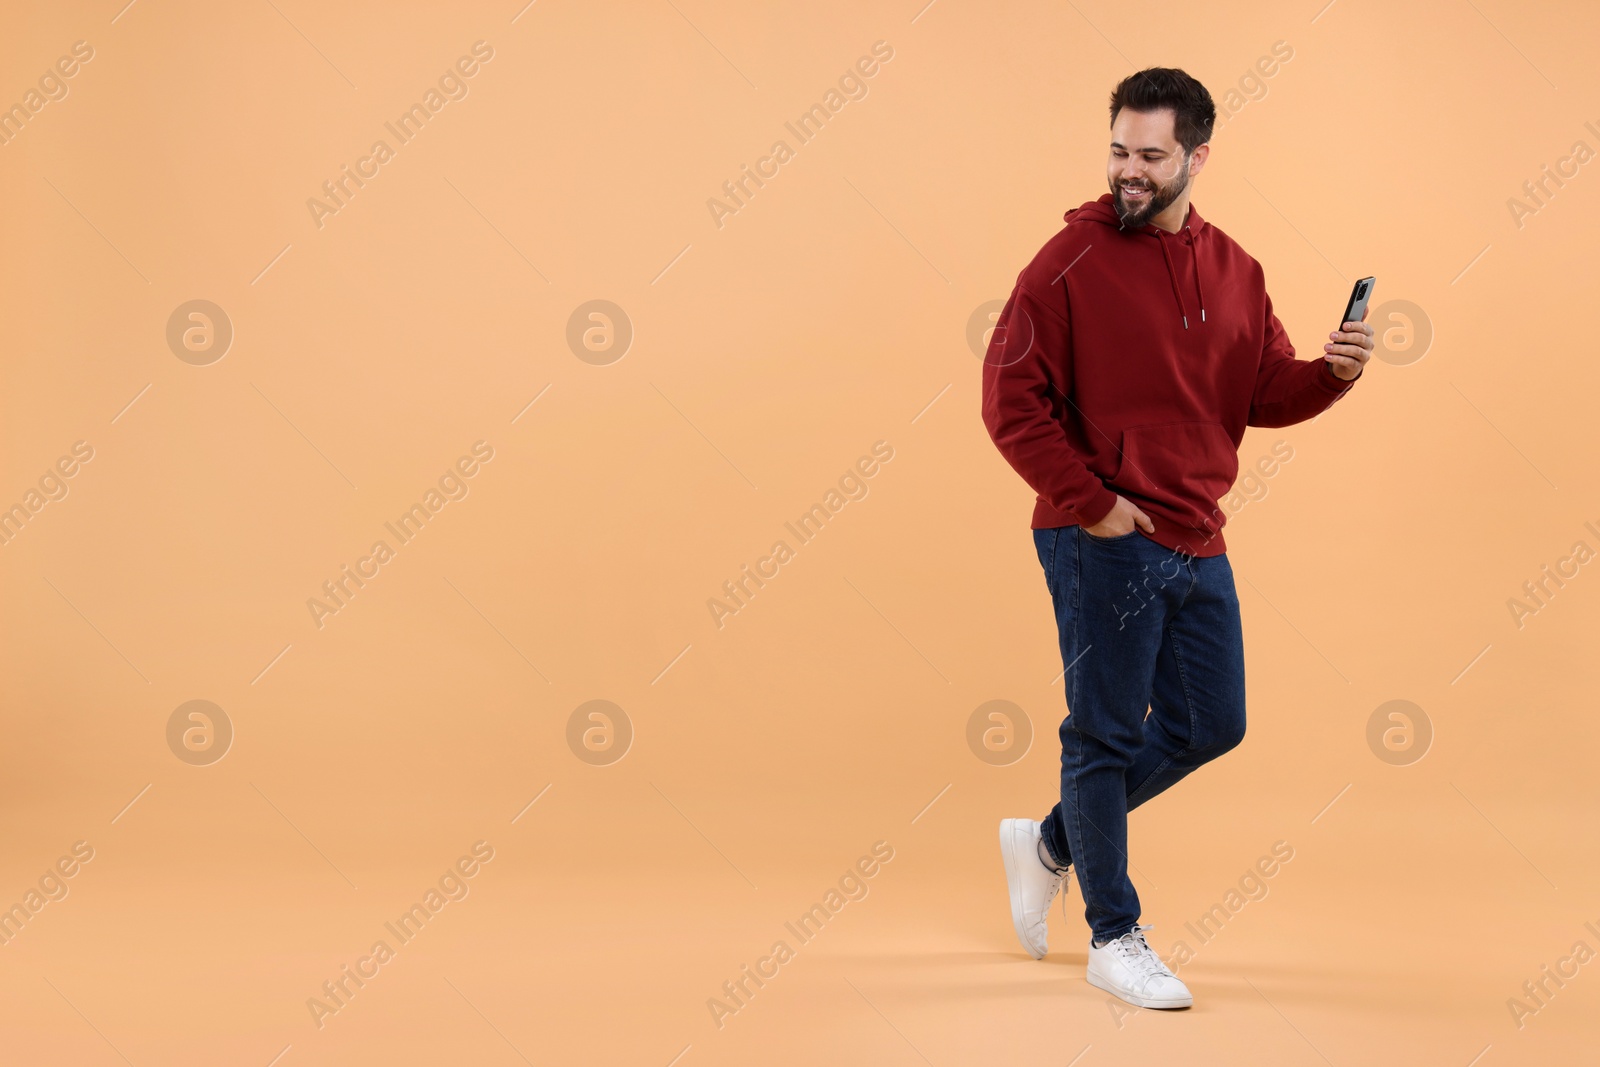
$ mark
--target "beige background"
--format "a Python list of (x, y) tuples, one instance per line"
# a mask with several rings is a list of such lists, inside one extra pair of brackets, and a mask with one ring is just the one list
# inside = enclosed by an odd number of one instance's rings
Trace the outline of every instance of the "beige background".
[[(1588, 963), (1519, 1028), (1506, 1002), (1583, 942), (1600, 951), (1594, 650), (1600, 583), (1591, 563), (1518, 628), (1507, 602), (1600, 525), (1592, 316), (1600, 177), (1590, 162), (1519, 226), (1507, 203), (1582, 142), (1600, 150), (1595, 10), (1580, 2), (1137, 5), (643, 2), (422, 4), (110, 3), (10, 7), (0, 37), (0, 103), (17, 102), (80, 39), (95, 53), (0, 152), (8, 231), (1, 298), (0, 504), (10, 507), (80, 440), (94, 455), (1, 551), (2, 905), (20, 901), (77, 841), (94, 854), (0, 951), (5, 1059), (24, 1064), (871, 1063), (1578, 1063), (1593, 1060), (1600, 964)], [(986, 439), (969, 327), (1076, 205), (1105, 191), (1106, 99), (1119, 78), (1149, 64), (1185, 67), (1228, 109), (1194, 202), (1265, 265), (1273, 301), (1303, 355), (1316, 353), (1355, 277), (1375, 273), (1392, 349), (1318, 422), (1246, 435), (1242, 466), (1285, 441), (1294, 454), (1227, 526), (1245, 616), (1251, 726), (1245, 745), (1132, 817), (1135, 878), (1163, 954), (1279, 840), (1295, 855), (1180, 971), (1198, 998), (1190, 1013), (1124, 1015), (1081, 979), (1086, 932), (1074, 890), (1045, 963), (1025, 958), (1012, 935), (994, 833), (1001, 816), (1042, 816), (1055, 790), (1061, 661), (1028, 523), (1033, 497)], [(320, 629), (306, 605), (479, 440), (494, 450), (468, 487)], [(480, 39), (494, 57), (320, 229), (305, 206)], [(706, 606), (880, 440), (894, 458), (720, 630)], [(480, 840), (494, 859), (320, 1029), (307, 1005)], [(722, 1028), (706, 1006), (880, 840), (894, 858)], [(167, 347), (168, 317), (198, 298), (222, 307), (236, 334), (223, 359), (196, 367)], [(220, 706), (236, 734), (221, 761), (192, 766), (167, 746), (168, 719), (191, 699)], [(635, 334), (622, 359), (595, 366), (567, 347), (568, 317), (596, 298), (622, 307)], [(568, 717), (590, 699), (618, 704), (634, 732), (624, 759), (593, 766), (567, 745)], [(1397, 766), (1368, 746), (1368, 719), (1388, 700), (1413, 701), (1434, 734), (1424, 758)], [(1022, 707), (1034, 740), (996, 767), (967, 747), (968, 717), (991, 699)], [(879, 40), (894, 54), (808, 145), (784, 130)], [(705, 203), (782, 137), (796, 156), (719, 229)], [(1250, 76), (1281, 40), (1293, 58)]]

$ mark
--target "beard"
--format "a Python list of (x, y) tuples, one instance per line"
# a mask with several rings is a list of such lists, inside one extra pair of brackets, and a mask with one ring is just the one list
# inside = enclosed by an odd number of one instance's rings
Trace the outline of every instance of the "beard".
[(1186, 155), (1179, 175), (1166, 184), (1159, 184), (1149, 177), (1137, 183), (1149, 189), (1150, 193), (1142, 203), (1132, 204), (1123, 196), (1120, 178), (1110, 182), (1113, 198), (1113, 204), (1125, 229), (1137, 229), (1145, 225), (1184, 193), (1188, 185), (1188, 156)]

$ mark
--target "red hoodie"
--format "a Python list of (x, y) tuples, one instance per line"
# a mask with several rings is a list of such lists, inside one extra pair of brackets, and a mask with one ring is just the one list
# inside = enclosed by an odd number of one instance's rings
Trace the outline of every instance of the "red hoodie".
[(993, 331), (982, 371), (982, 415), (1000, 453), (1038, 494), (1032, 528), (1098, 524), (1122, 494), (1151, 518), (1156, 543), (1200, 558), (1223, 554), (1225, 513), (1217, 503), (1233, 486), (1245, 426), (1283, 427), (1318, 415), (1350, 388), (1322, 357), (1299, 361), (1265, 290), (1262, 266), (1190, 205), (1184, 228), (1172, 235), (1151, 224), (1125, 231), (1109, 192), (1065, 214), (1067, 224), (1022, 271)]

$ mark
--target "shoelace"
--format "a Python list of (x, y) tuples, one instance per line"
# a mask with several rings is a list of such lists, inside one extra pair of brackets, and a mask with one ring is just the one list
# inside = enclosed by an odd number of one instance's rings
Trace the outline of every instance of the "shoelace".
[[(1057, 895), (1059, 894), (1065, 879), (1070, 871), (1070, 866), (1059, 871), (1055, 871), (1049, 864), (1045, 864), (1046, 868), (1052, 875), (1052, 881), (1043, 906), (1040, 910), (1041, 917), (1048, 915), (1049, 909)], [(1065, 902), (1065, 896), (1063, 896), (1063, 918), (1066, 919)], [(1040, 855), (1041, 863), (1045, 862), (1044, 857)]]
[[(1040, 910), (1042, 915), (1047, 915), (1050, 907), (1062, 888), (1067, 873), (1065, 870), (1054, 876), (1044, 905)], [(1065, 904), (1065, 898), (1063, 895), (1063, 918), (1066, 919)]]
[(1142, 924), (1113, 941), (1111, 945), (1121, 960), (1142, 978), (1152, 978), (1162, 976), (1175, 977), (1145, 939), (1143, 931), (1153, 928), (1153, 924)]

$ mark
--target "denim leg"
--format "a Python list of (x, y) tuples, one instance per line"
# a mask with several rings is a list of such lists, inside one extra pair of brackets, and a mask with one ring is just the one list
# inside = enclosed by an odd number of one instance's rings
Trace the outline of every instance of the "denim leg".
[(1129, 810), (1149, 800), (1202, 765), (1239, 745), (1245, 733), (1245, 696), (1243, 646), (1239, 604), (1231, 566), (1225, 555), (1185, 560), (1186, 579), (1192, 574), (1192, 585), (1178, 610), (1167, 622), (1156, 666), (1150, 713), (1143, 726), (1143, 744), (1129, 769), (1127, 782)]
[(1059, 861), (1072, 861), (1084, 899), (1086, 919), (1096, 940), (1110, 940), (1136, 926), (1140, 913), (1137, 894), (1127, 874), (1128, 773), (1145, 747), (1145, 725), (1167, 625), (1192, 583), (1186, 573), (1181, 580), (1164, 580), (1153, 568), (1168, 551), (1136, 532), (1119, 538), (1094, 538), (1075, 526), (1035, 532), (1035, 540), (1055, 607), (1070, 715), (1061, 724), (1062, 759), (1060, 800), (1042, 826), (1047, 848)]

